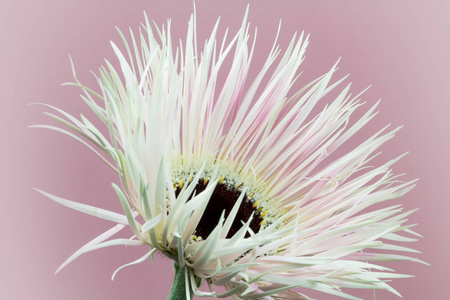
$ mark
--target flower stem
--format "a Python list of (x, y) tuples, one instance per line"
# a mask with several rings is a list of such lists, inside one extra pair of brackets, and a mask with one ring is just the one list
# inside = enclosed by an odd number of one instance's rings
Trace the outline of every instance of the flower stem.
[[(185, 269), (180, 267), (177, 263), (174, 263), (175, 271), (175, 275), (170, 293), (168, 297), (168, 300), (185, 300), (186, 298), (186, 294), (185, 273)], [(194, 291), (190, 290), (191, 300), (192, 298), (193, 292)]]

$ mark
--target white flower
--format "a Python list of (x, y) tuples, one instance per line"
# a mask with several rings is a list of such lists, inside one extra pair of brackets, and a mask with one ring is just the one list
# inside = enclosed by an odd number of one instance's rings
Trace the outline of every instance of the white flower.
[[(119, 174), (120, 186), (112, 184), (124, 209), (124, 215), (57, 197), (42, 191), (44, 195), (66, 206), (117, 223), (113, 227), (84, 246), (70, 257), (61, 268), (83, 253), (111, 245), (142, 245), (149, 248), (147, 255), (130, 264), (141, 262), (158, 251), (171, 258), (185, 270), (188, 279), (186, 283), (199, 296), (233, 297), (237, 299), (308, 299), (292, 288), (312, 289), (350, 299), (358, 299), (343, 292), (339, 288), (387, 289), (399, 294), (386, 283), (386, 279), (407, 277), (373, 263), (386, 260), (420, 260), (395, 254), (380, 254), (378, 250), (417, 251), (389, 243), (414, 241), (401, 233), (417, 235), (404, 223), (411, 212), (403, 212), (400, 204), (370, 211), (372, 205), (400, 197), (414, 187), (414, 181), (402, 182), (389, 169), (400, 157), (393, 159), (378, 167), (369, 167), (368, 162), (376, 156), (379, 147), (394, 136), (398, 129), (388, 131), (386, 127), (343, 156), (337, 158), (333, 153), (373, 117), (378, 103), (356, 122), (349, 122), (350, 115), (363, 103), (349, 94), (350, 84), (316, 116), (311, 116), (312, 108), (346, 78), (330, 83), (337, 66), (299, 91), (291, 91), (308, 44), (308, 37), (295, 35), (283, 54), (275, 43), (266, 61), (252, 83), (247, 76), (254, 51), (254, 41), (249, 44), (249, 26), (245, 17), (242, 26), (231, 42), (216, 42), (217, 23), (201, 51), (197, 50), (195, 18), (191, 16), (185, 44), (173, 49), (169, 21), (166, 30), (156, 28), (156, 37), (147, 19), (137, 41), (133, 36), (124, 53), (111, 44), (120, 62), (119, 72), (108, 62), (99, 71), (98, 82), (101, 90), (97, 93), (78, 82), (72, 84), (84, 90), (83, 100), (107, 127), (110, 136), (106, 136), (83, 116), (80, 120), (54, 107), (64, 118), (51, 114), (78, 135), (53, 126), (41, 126), (68, 134), (86, 145)], [(233, 55), (231, 67), (222, 86), (217, 85), (225, 58)], [(134, 233), (133, 239), (108, 239), (128, 225)], [(195, 283), (197, 277), (207, 282), (207, 289), (200, 290)], [(214, 291), (214, 285), (226, 287), (227, 293), (219, 294)], [(266, 75), (269, 79), (265, 86), (260, 83)], [(276, 64), (272, 74), (267, 71)]]

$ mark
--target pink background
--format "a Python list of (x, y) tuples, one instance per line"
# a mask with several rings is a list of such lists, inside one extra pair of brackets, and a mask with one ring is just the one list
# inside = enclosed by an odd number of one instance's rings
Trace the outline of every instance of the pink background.
[[(27, 125), (55, 123), (42, 114), (44, 107), (26, 105), (32, 102), (43, 102), (55, 105), (77, 115), (82, 112), (91, 115), (78, 96), (79, 89), (59, 85), (72, 79), (68, 54), (74, 59), (79, 78), (88, 86), (96, 87), (89, 70), (97, 70), (105, 57), (116, 63), (108, 41), (121, 42), (113, 26), (126, 30), (130, 27), (136, 30), (143, 18), (143, 10), (159, 24), (172, 17), (174, 38), (184, 37), (188, 18), (193, 9), (191, 1), (17, 1), (4, 1), (0, 4), (1, 40), (0, 54), (1, 102), (1, 179), (2, 205), (0, 209), (0, 299), (165, 299), (170, 287), (173, 273), (170, 260), (158, 256), (153, 267), (149, 261), (121, 271), (113, 283), (109, 278), (116, 268), (141, 256), (147, 250), (139, 248), (109, 248), (84, 255), (54, 277), (54, 272), (65, 259), (82, 245), (108, 228), (110, 223), (78, 213), (57, 204), (32, 191), (32, 187), (37, 187), (63, 197), (121, 212), (120, 205), (109, 183), (118, 181), (114, 173), (83, 146), (60, 134), (39, 129), (27, 129)], [(341, 55), (339, 77), (351, 72), (352, 89), (355, 94), (372, 83), (372, 87), (363, 97), (370, 105), (382, 97), (381, 112), (347, 147), (388, 123), (405, 126), (394, 140), (383, 148), (385, 159), (410, 151), (393, 169), (398, 173), (407, 172), (405, 179), (421, 178), (418, 187), (401, 199), (406, 209), (421, 208), (410, 219), (411, 223), (420, 223), (416, 230), (425, 237), (412, 246), (424, 253), (418, 256), (429, 263), (431, 267), (415, 263), (389, 263), (400, 273), (415, 274), (415, 278), (395, 281), (392, 285), (402, 293), (405, 299), (446, 299), (450, 274), (449, 204), (448, 197), (449, 186), (450, 146), (448, 137), (449, 117), (450, 22), (448, 1), (251, 1), (249, 21), (258, 28), (257, 53), (253, 63), (252, 77), (266, 57), (275, 36), (279, 19), (283, 21), (280, 42), (284, 50), (294, 31), (305, 31), (312, 34), (299, 87), (328, 70)], [(240, 25), (247, 1), (196, 1), (198, 18), (199, 40), (203, 40), (210, 31), (216, 19), (221, 15), (221, 33), (228, 25), (233, 34)], [(399, 299), (390, 293), (377, 291), (377, 299)], [(372, 291), (362, 291), (357, 294), (366, 299), (372, 299)], [(320, 299), (335, 299), (328, 296), (316, 296)]]

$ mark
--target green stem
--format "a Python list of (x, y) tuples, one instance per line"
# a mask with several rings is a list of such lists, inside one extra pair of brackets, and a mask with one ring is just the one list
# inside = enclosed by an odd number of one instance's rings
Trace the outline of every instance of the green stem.
[[(168, 300), (185, 300), (186, 298), (186, 294), (185, 273), (185, 269), (180, 267), (177, 263), (174, 263), (175, 271), (175, 275), (173, 283), (172, 288), (168, 297)], [(191, 300), (193, 295), (193, 291), (191, 290), (190, 289)]]

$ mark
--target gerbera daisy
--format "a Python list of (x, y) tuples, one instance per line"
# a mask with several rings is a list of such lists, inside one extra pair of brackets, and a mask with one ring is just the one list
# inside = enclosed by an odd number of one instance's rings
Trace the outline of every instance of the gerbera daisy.
[[(48, 114), (73, 131), (46, 125), (37, 126), (53, 129), (69, 135), (86, 145), (119, 175), (120, 185), (112, 184), (124, 209), (122, 214), (63, 199), (45, 192), (41, 193), (66, 206), (116, 223), (111, 229), (100, 235), (73, 254), (59, 269), (83, 253), (113, 245), (143, 245), (149, 252), (131, 264), (139, 263), (159, 252), (175, 261), (177, 269), (172, 298), (197, 296), (233, 297), (237, 299), (306, 299), (307, 288), (350, 299), (359, 299), (344, 292), (340, 288), (386, 289), (399, 294), (385, 282), (392, 278), (408, 277), (373, 262), (389, 260), (420, 260), (396, 254), (388, 254), (383, 250), (417, 251), (389, 243), (414, 241), (401, 233), (416, 234), (404, 223), (411, 212), (402, 212), (401, 204), (369, 210), (375, 204), (400, 197), (413, 188), (415, 181), (400, 182), (390, 169), (400, 156), (374, 168), (368, 165), (382, 144), (391, 139), (398, 130), (384, 128), (340, 158), (332, 153), (375, 116), (378, 102), (356, 121), (348, 122), (351, 115), (361, 104), (359, 96), (351, 97), (348, 84), (318, 115), (310, 116), (317, 102), (338, 86), (346, 77), (331, 83), (336, 65), (327, 73), (298, 91), (291, 92), (308, 44), (308, 36), (296, 34), (285, 51), (280, 51), (276, 41), (259, 73), (245, 89), (256, 40), (250, 41), (246, 12), (240, 31), (228, 43), (225, 35), (221, 43), (216, 43), (217, 23), (201, 52), (197, 49), (195, 14), (191, 16), (185, 43), (173, 49), (169, 24), (154, 31), (147, 18), (137, 41), (132, 32), (129, 44), (119, 30), (126, 52), (111, 43), (121, 65), (119, 70), (106, 60), (106, 67), (101, 67), (97, 79), (100, 89), (96, 92), (77, 81), (71, 84), (84, 90), (83, 99), (105, 125), (109, 135), (105, 135), (82, 115), (80, 120), (53, 106), (60, 115)], [(224, 61), (230, 55), (234, 56), (222, 86), (217, 83)], [(131, 239), (109, 239), (126, 226), (133, 231)], [(215, 286), (225, 287), (226, 293), (217, 293)], [(260, 84), (267, 77), (267, 85)], [(273, 73), (267, 71), (275, 65)]]

